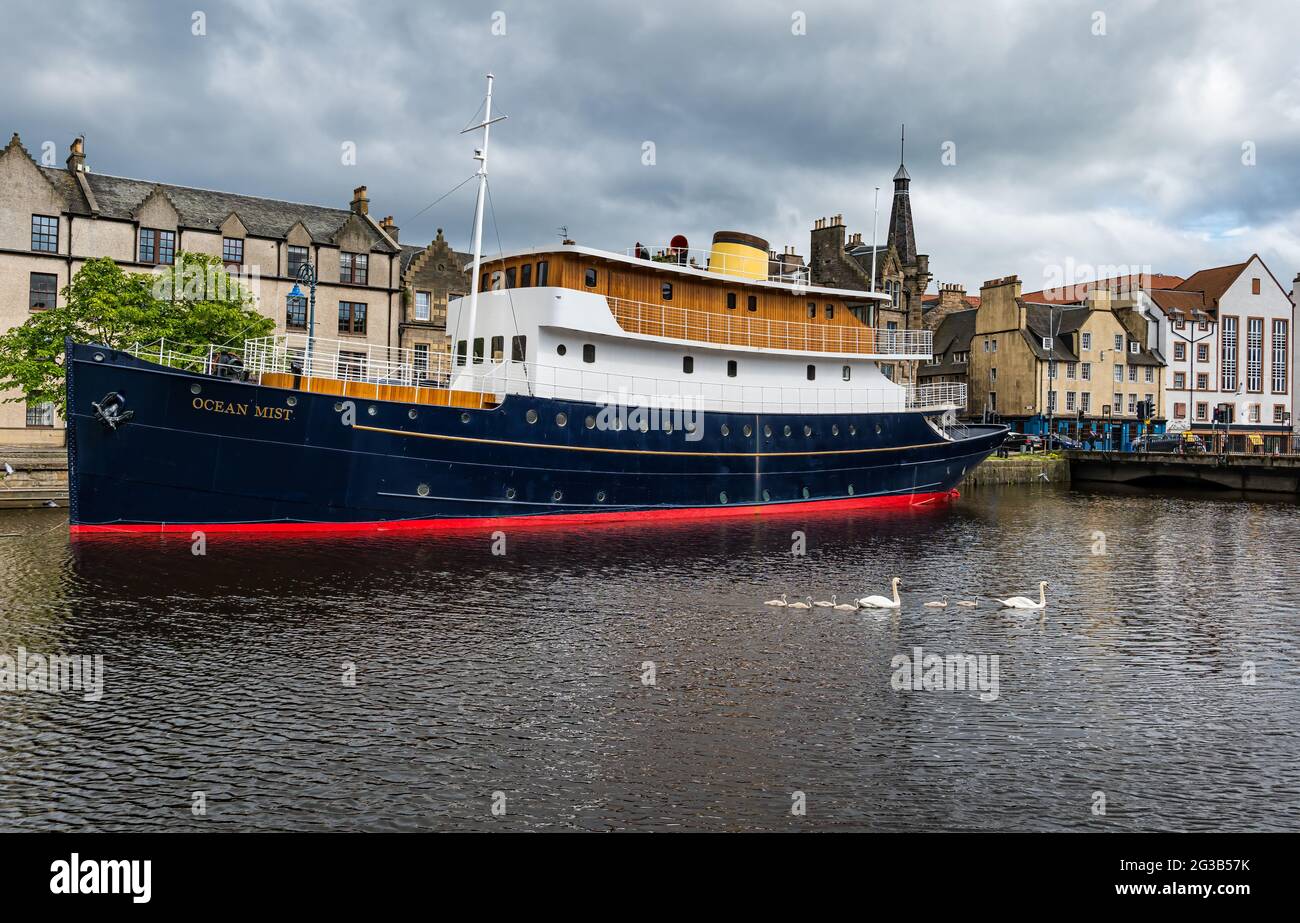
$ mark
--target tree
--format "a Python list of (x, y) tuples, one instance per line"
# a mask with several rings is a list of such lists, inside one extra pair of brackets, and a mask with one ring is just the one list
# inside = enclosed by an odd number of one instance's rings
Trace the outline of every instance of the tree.
[(216, 257), (183, 251), (176, 254), (175, 264), (153, 273), (126, 273), (110, 258), (97, 258), (87, 261), (63, 290), (64, 305), (32, 315), (25, 323), (0, 336), (0, 387), (22, 392), (4, 401), (53, 402), (63, 414), (66, 400), (64, 370), (61, 360), (66, 338), (120, 349), (166, 340), (180, 348), (188, 344), (201, 353), (210, 343), (238, 349), (245, 339), (269, 335), (274, 329), (274, 322), (253, 309), (253, 298)]

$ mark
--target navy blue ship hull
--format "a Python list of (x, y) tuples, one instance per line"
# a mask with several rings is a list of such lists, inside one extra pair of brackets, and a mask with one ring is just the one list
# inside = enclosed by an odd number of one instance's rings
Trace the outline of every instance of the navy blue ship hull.
[[(103, 347), (75, 345), (68, 350), (68, 428), (70, 520), (73, 531), (152, 531), (201, 527), (243, 531), (430, 527), (522, 518), (551, 522), (589, 519), (736, 515), (814, 505), (846, 508), (947, 499), (965, 474), (1002, 444), (1005, 427), (969, 427), (961, 440), (944, 439), (917, 413), (855, 414), (774, 414), (706, 413), (698, 434), (592, 426), (602, 407), (591, 403), (512, 395), (494, 409), (474, 410), (324, 395), (178, 371)], [(116, 393), (108, 422), (96, 408)]]

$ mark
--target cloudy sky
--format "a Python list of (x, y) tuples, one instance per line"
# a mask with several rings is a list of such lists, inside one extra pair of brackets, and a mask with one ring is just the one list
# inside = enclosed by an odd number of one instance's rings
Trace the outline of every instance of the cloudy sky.
[[(1260, 253), (1287, 288), (1300, 269), (1300, 10), (1295, 1), (1011, 0), (881, 3), (862, 0), (581, 2), (416, 2), (84, 2), (0, 0), (8, 40), (0, 64), (0, 131), (18, 131), (33, 154), (53, 140), (61, 165), (72, 136), (86, 134), (88, 163), (99, 172), (345, 207), (355, 185), (368, 184), (374, 213), (395, 215), (404, 242), (425, 242), (442, 226), (455, 247), (467, 248), (473, 207), (472, 183), (420, 215), (422, 209), (473, 172), (471, 136), (457, 134), (476, 114), (488, 69), (498, 77), (494, 111), (510, 117), (492, 131), (492, 189), (501, 240), (506, 248), (554, 242), (562, 225), (581, 243), (618, 250), (684, 233), (702, 247), (716, 228), (746, 230), (807, 255), (812, 221), (835, 212), (870, 238), (874, 187), (880, 184), (883, 229), (898, 160), (899, 123), (905, 122), (918, 242), (938, 281), (967, 284), (1019, 272), (1029, 291), (1068, 272), (1085, 279), (1090, 266), (1135, 265), (1180, 275)], [(356, 146), (356, 164), (343, 163), (348, 142)], [(484, 248), (497, 246), (490, 223)]]

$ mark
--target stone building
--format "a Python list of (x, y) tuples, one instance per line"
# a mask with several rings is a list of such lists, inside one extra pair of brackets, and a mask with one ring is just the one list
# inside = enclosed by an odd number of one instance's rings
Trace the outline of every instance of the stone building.
[[(253, 293), (258, 310), (275, 320), (278, 331), (307, 331), (307, 299), (291, 295), (301, 263), (311, 261), (318, 271), (315, 335), (353, 343), (357, 351), (422, 343), (441, 347), (437, 330), (438, 304), (445, 320), (446, 295), (465, 290), (464, 274), (454, 272), (455, 256), (441, 238), (413, 254), (398, 245), (398, 229), (390, 217), (378, 222), (370, 215), (367, 187), (358, 185), (347, 208), (331, 208), (107, 175), (90, 170), (82, 138), (73, 141), (63, 168), (37, 164), (16, 134), (0, 152), (0, 330), (23, 323), (32, 313), (58, 304), (63, 289), (88, 258), (110, 257), (128, 271), (168, 271), (178, 250), (218, 255)], [(62, 427), (50, 407), (0, 403), (0, 443), (62, 443)], [(423, 320), (422, 291), (429, 294), (429, 320)]]
[(423, 354), (426, 358), (440, 354), (450, 356), (450, 342), (446, 328), (448, 301), (468, 293), (469, 278), (463, 267), (473, 259), (470, 255), (453, 251), (443, 235), (443, 229), (438, 228), (435, 239), (426, 246), (403, 246), (401, 259), (402, 311), (399, 326), (401, 347), (413, 349), (417, 362)]

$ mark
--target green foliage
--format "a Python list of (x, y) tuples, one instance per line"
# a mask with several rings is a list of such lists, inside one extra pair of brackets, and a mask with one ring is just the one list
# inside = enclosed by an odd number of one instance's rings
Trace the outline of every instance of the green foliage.
[(96, 258), (86, 262), (63, 292), (63, 305), (33, 315), (27, 322), (0, 336), (0, 387), (22, 392), (6, 401), (53, 402), (62, 414), (65, 408), (64, 369), (61, 362), (65, 338), (122, 349), (165, 339), (176, 344), (241, 346), (245, 339), (269, 335), (274, 331), (274, 322), (255, 311), (250, 294), (227, 272), (218, 257), (178, 251), (174, 267), (161, 267), (157, 273), (126, 273), (110, 258)]

